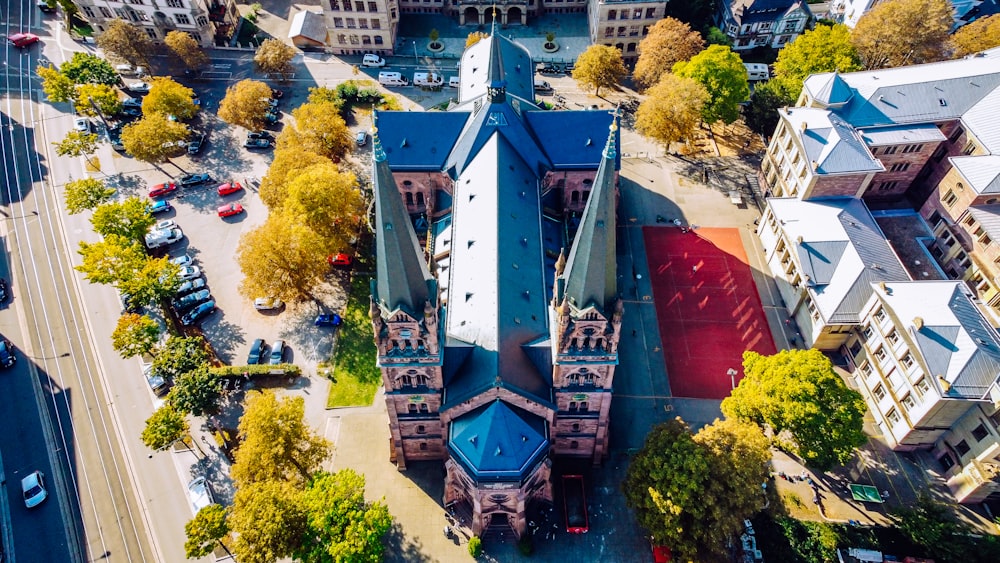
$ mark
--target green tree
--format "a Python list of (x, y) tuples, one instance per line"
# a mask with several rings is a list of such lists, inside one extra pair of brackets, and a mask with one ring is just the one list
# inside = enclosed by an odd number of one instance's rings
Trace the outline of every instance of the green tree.
[(821, 25), (800, 35), (794, 42), (788, 43), (779, 51), (774, 66), (774, 76), (770, 83), (777, 83), (784, 97), (795, 101), (802, 89), (803, 82), (809, 75), (837, 71), (842, 72), (853, 72), (861, 69), (861, 62), (856, 49), (851, 41), (851, 30), (842, 23), (832, 26)]
[(168, 404), (157, 409), (150, 418), (146, 419), (146, 425), (141, 435), (142, 442), (151, 449), (161, 451), (168, 448), (187, 434), (189, 430), (189, 426), (183, 414), (182, 414)]
[(262, 42), (256, 51), (254, 58), (254, 62), (259, 71), (266, 73), (279, 73), (283, 75), (290, 74), (293, 70), (291, 62), (295, 55), (295, 49), (280, 40), (271, 38)]
[(284, 203), (287, 197), (287, 187), (289, 182), (305, 170), (314, 165), (329, 163), (329, 159), (290, 143), (283, 141), (283, 135), (279, 135), (279, 144), (275, 151), (273, 160), (266, 175), (262, 178), (259, 193), (262, 200), (269, 209), (273, 211), (279, 209)]
[(49, 0), (49, 5), (54, 7), (54, 4), (59, 4), (63, 11), (64, 16), (68, 22), (74, 15), (79, 14), (79, 10), (73, 2), (73, 0), (55, 0), (55, 3), (53, 0)]
[(431, 45), (438, 45), (438, 40), (440, 36), (439, 32), (436, 28), (432, 28), (429, 33), (429, 41)]
[(709, 101), (703, 106), (702, 117), (710, 125), (720, 120), (727, 124), (733, 123), (739, 116), (741, 103), (748, 99), (749, 93), (747, 72), (739, 56), (728, 47), (717, 45), (712, 45), (686, 62), (678, 62), (673, 69), (673, 73), (680, 76), (694, 79), (703, 85), (710, 95)]
[(755, 133), (769, 138), (774, 132), (779, 120), (777, 110), (782, 107), (794, 106), (795, 100), (786, 96), (783, 89), (775, 79), (758, 84), (751, 95), (749, 103), (743, 110), (744, 121), (748, 128)]
[(268, 100), (271, 95), (271, 88), (263, 82), (251, 80), (243, 80), (228, 88), (226, 95), (220, 103), (218, 114), (221, 119), (233, 125), (239, 126), (252, 130), (257, 130), (264, 126), (265, 115), (269, 108)]
[(340, 112), (346, 101), (340, 96), (340, 88), (354, 81), (348, 81), (340, 85), (336, 88), (322, 87), (310, 87), (307, 102), (316, 104), (326, 102), (332, 103), (337, 107), (337, 111)]
[(300, 497), (305, 519), (305, 530), (300, 544), (294, 553), (295, 559), (307, 563), (324, 563), (334, 561), (381, 561), (384, 549), (383, 538), (393, 524), (387, 506), (382, 502), (366, 502), (365, 497), (365, 477), (348, 468), (334, 474), (323, 472), (316, 474)]
[(143, 116), (143, 118), (124, 127), (121, 134), (121, 141), (127, 153), (138, 160), (154, 164), (169, 160), (169, 156), (176, 156), (179, 152), (183, 152), (183, 145), (180, 143), (189, 137), (189, 131), (184, 124), (171, 121), (162, 113), (151, 113)]
[(114, 86), (118, 84), (120, 79), (113, 66), (106, 60), (94, 54), (82, 52), (75, 52), (70, 60), (63, 63), (59, 68), (62, 74), (77, 84), (100, 84), (108, 86)]
[(365, 211), (365, 202), (359, 190), (356, 177), (351, 172), (341, 172), (335, 164), (329, 162), (314, 165), (303, 170), (287, 183), (288, 193), (281, 211), (290, 217), (294, 217), (311, 230), (324, 242), (321, 248), (323, 252), (328, 253), (347, 247), (351, 239), (357, 235), (361, 218)]
[(176, 378), (168, 396), (168, 401), (179, 411), (197, 416), (216, 411), (221, 393), (220, 379), (209, 371), (207, 363), (203, 366), (183, 373)]
[(594, 44), (587, 48), (577, 59), (572, 76), (583, 88), (595, 87), (595, 95), (599, 96), (601, 88), (615, 88), (629, 74), (623, 63), (621, 51), (611, 46)]
[(154, 52), (154, 45), (149, 36), (140, 28), (124, 20), (114, 19), (107, 24), (107, 28), (97, 37), (97, 44), (101, 49), (117, 58), (133, 65), (148, 65), (148, 56)]
[(743, 359), (745, 377), (729, 397), (722, 402), (722, 411), (727, 417), (750, 421), (762, 426), (769, 425), (777, 434), (787, 430), (796, 443), (796, 453), (808, 463), (823, 471), (838, 463), (845, 463), (866, 440), (863, 430), (863, 418), (866, 407), (861, 394), (848, 388), (833, 369), (829, 359), (817, 350), (785, 350), (771, 356), (764, 356), (751, 351), (744, 352)]
[(286, 126), (277, 140), (276, 148), (280, 149), (292, 146), (297, 146), (336, 161), (341, 159), (352, 149), (353, 137), (344, 120), (339, 113), (339, 107), (335, 104), (327, 102), (320, 103), (307, 103), (292, 111), (294, 125)]
[(147, 259), (138, 270), (133, 271), (131, 276), (117, 283), (119, 290), (132, 296), (132, 301), (137, 304), (161, 303), (175, 294), (180, 284), (179, 275), (179, 266), (170, 262), (168, 257)]
[(642, 134), (654, 139), (667, 147), (672, 143), (679, 142), (689, 138), (699, 125), (704, 104), (709, 100), (709, 94), (701, 84), (693, 79), (682, 77), (667, 73), (663, 75), (658, 84), (648, 90), (646, 99), (641, 103), (636, 114), (635, 128)]
[(951, 36), (949, 44), (953, 57), (958, 58), (990, 49), (994, 47), (1000, 46), (1000, 14), (995, 14), (988, 17), (978, 19), (960, 28)]
[(69, 156), (76, 157), (83, 156), (87, 162), (93, 165), (90, 156), (96, 151), (98, 138), (96, 134), (73, 130), (67, 133), (63, 140), (57, 143), (53, 143), (59, 156)]
[(185, 524), (186, 541), (184, 546), (186, 557), (191, 559), (205, 557), (213, 553), (215, 547), (221, 540), (229, 535), (229, 527), (227, 521), (227, 509), (221, 505), (213, 503), (200, 509), (193, 519)]
[(57, 70), (52, 64), (46, 66), (38, 65), (36, 72), (42, 80), (42, 89), (49, 101), (56, 103), (60, 103), (74, 101), (76, 94), (76, 87), (73, 81)]
[(159, 113), (165, 116), (174, 116), (182, 120), (192, 119), (198, 111), (198, 106), (194, 104), (195, 93), (192, 89), (184, 86), (167, 77), (157, 77), (150, 80), (150, 91), (143, 99), (142, 106), (143, 114)]
[(105, 116), (112, 116), (121, 111), (122, 105), (114, 88), (104, 84), (82, 84), (77, 87), (75, 106), (77, 113), (92, 117), (101, 114)]
[(173, 54), (177, 56), (184, 64), (188, 69), (198, 69), (207, 65), (211, 61), (196, 40), (189, 34), (183, 31), (173, 30), (166, 35), (164, 42)]
[(700, 34), (692, 29), (688, 24), (674, 18), (668, 17), (659, 21), (649, 29), (649, 34), (639, 42), (639, 55), (632, 76), (645, 87), (656, 85), (664, 74), (668, 74), (677, 62), (688, 60), (703, 50), (706, 45)]
[(160, 336), (160, 326), (155, 320), (145, 315), (130, 313), (125, 313), (119, 319), (116, 327), (112, 335), (113, 348), (124, 358), (128, 358), (150, 353), (155, 348)]
[[(305, 529), (305, 515), (301, 506), (300, 493), (290, 482), (267, 480), (238, 485), (228, 520), (229, 527), (235, 534), (232, 552), (240, 563), (271, 563), (291, 555), (298, 544)], [(243, 450), (242, 445), (237, 453)]]
[[(977, 560), (976, 554), (972, 553), (972, 541), (968, 535), (971, 531), (969, 527), (957, 521), (948, 507), (922, 494), (914, 507), (904, 506), (893, 514), (897, 520), (897, 529), (910, 541), (926, 550), (926, 555), (937, 560), (950, 561)], [(990, 559), (979, 559), (985, 562)]]
[(647, 436), (643, 447), (632, 460), (622, 485), (627, 505), (634, 510), (639, 524), (649, 532), (655, 545), (669, 545), (678, 561), (694, 560), (700, 550), (697, 539), (689, 534), (709, 513), (709, 504), (716, 501), (705, 496), (711, 472), (711, 463), (708, 452), (694, 440), (688, 427), (679, 417), (653, 428)]
[(165, 378), (176, 381), (186, 374), (193, 371), (207, 368), (209, 358), (206, 348), (205, 340), (200, 336), (191, 337), (171, 336), (154, 357), (153, 364), (154, 371)]
[(231, 474), (236, 486), (241, 489), (267, 481), (285, 481), (300, 486), (308, 482), (311, 476), (320, 468), (320, 464), (328, 457), (331, 446), (325, 439), (313, 433), (304, 420), (304, 400), (300, 397), (285, 397), (280, 399), (271, 391), (249, 393), (246, 399), (244, 413), (239, 422), (240, 447), (236, 452)]
[(709, 28), (706, 38), (706, 42), (710, 45), (718, 45), (730, 47), (732, 46), (732, 42), (731, 38), (718, 28), (713, 26)]
[(115, 193), (114, 189), (106, 186), (102, 181), (94, 178), (87, 177), (77, 180), (73, 180), (64, 185), (64, 197), (67, 210), (71, 215), (94, 209), (99, 205), (109, 202)]
[(78, 252), (82, 257), (82, 263), (74, 268), (83, 273), (86, 280), (91, 283), (117, 286), (124, 281), (132, 277), (136, 271), (140, 270), (148, 259), (145, 250), (133, 240), (115, 233), (109, 233), (100, 241), (94, 243), (80, 242)]
[(859, 19), (852, 33), (851, 38), (866, 69), (877, 69), (917, 64), (942, 60), (948, 45), (948, 37), (954, 21), (950, 3), (946, 0), (889, 0), (877, 4)]
[(250, 299), (265, 295), (277, 297), (289, 303), (304, 301), (312, 298), (312, 291), (324, 280), (329, 268), (325, 260), (329, 243), (310, 228), (299, 221), (299, 217), (283, 213), (271, 214), (263, 225), (244, 234), (241, 239), (237, 251), (237, 258), (244, 278), (240, 286), (240, 293)]
[(113, 234), (118, 235), (136, 243), (143, 244), (146, 234), (156, 221), (150, 213), (146, 202), (134, 196), (121, 201), (112, 201), (100, 205), (95, 209), (90, 221), (96, 233), (106, 237)]

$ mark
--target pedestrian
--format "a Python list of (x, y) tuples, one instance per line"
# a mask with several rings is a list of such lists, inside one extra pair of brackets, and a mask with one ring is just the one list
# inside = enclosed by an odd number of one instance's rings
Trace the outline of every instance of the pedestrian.
[(695, 274), (697, 271), (699, 266), (695, 265), (693, 266), (692, 267), (692, 274)]
[(883, 500), (888, 500), (890, 495), (888, 490), (883, 490), (881, 494)]

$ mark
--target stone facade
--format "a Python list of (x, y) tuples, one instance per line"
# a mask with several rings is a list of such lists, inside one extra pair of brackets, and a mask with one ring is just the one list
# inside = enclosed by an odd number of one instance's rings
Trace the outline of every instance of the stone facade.
[[(396, 54), (396, 36), (399, 18), (399, 7), (396, 0), (332, 0), (324, 4), (324, 16), (327, 22), (330, 45), (334, 54), (344, 54), (353, 55), (367, 53), (386, 55)], [(404, 45), (401, 52), (406, 53)]]
[(91, 0), (74, 0), (74, 4), (79, 8), (80, 14), (92, 24), (96, 36), (100, 36), (112, 20), (120, 19), (130, 23), (145, 31), (154, 42), (161, 42), (169, 32), (176, 30), (188, 33), (204, 47), (227, 41), (233, 34), (240, 19), (234, 0), (131, 0), (127, 3), (118, 4)]
[(620, 50), (626, 62), (633, 65), (639, 56), (638, 47), (639, 43), (648, 33), (649, 28), (665, 16), (666, 1), (604, 0), (591, 1), (587, 7), (591, 42), (595, 44), (614, 46)]

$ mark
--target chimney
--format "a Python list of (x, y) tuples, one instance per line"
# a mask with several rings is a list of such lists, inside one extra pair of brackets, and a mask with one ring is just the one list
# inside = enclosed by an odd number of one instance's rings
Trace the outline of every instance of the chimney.
[(808, 124), (804, 121), (800, 123), (800, 131), (802, 132), (806, 132), (804, 131), (808, 130)]
[(943, 376), (939, 375), (937, 377), (939, 385), (940, 385), (943, 393), (947, 394), (950, 390), (951, 385)]
[(878, 286), (881, 291), (884, 292), (886, 291), (887, 287), (886, 283), (884, 281), (880, 281), (879, 283), (878, 281)]
[(797, 242), (797, 244), (802, 245), (804, 241), (804, 237), (801, 235), (799, 235), (796, 240)]
[(924, 320), (920, 317), (918, 316), (913, 319), (913, 324), (917, 331), (919, 331), (923, 328), (924, 324)]

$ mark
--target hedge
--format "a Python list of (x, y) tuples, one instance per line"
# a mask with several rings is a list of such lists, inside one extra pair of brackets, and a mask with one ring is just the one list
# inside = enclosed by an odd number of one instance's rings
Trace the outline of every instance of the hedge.
[(237, 376), (245, 375), (250, 377), (259, 376), (278, 376), (297, 377), (301, 375), (302, 371), (300, 367), (294, 364), (285, 363), (276, 365), (257, 365), (229, 366), (211, 367), (210, 372), (218, 377)]

